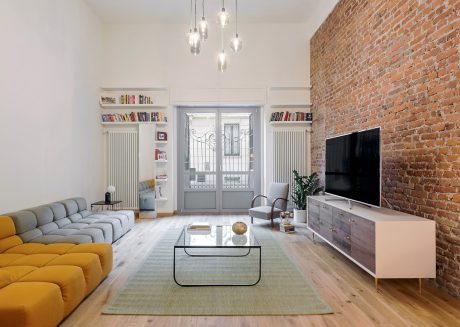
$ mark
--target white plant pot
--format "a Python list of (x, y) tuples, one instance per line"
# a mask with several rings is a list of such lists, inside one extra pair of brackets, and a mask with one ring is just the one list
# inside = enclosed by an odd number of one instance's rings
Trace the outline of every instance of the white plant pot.
[(307, 210), (302, 210), (294, 209), (294, 222), (297, 223), (306, 223), (307, 221)]

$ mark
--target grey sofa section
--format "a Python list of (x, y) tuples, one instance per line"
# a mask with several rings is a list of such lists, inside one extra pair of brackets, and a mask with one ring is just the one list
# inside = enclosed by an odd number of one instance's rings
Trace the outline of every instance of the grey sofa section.
[(92, 212), (87, 209), (87, 204), (85, 198), (73, 198), (58, 202), (7, 214), (5, 214), (13, 219), (17, 233), (24, 242), (49, 244), (52, 243), (74, 243), (78, 244), (87, 243), (113, 243), (130, 230), (134, 225), (134, 212), (129, 210), (115, 211)]

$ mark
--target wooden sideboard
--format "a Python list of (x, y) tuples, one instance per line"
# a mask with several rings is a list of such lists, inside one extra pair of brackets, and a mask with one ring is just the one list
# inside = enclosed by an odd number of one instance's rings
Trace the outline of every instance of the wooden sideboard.
[(421, 278), (436, 278), (436, 245), (435, 222), (427, 219), (384, 208), (375, 208), (353, 203), (351, 210), (347, 202), (333, 196), (313, 196), (308, 198), (308, 227), (311, 231), (344, 255), (375, 278), (375, 286), (378, 287), (378, 280), (385, 278), (418, 278), (421, 289)]

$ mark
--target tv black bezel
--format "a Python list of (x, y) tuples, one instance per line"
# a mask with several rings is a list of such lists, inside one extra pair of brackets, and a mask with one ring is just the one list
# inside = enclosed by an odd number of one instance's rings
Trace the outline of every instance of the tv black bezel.
[[(380, 208), (382, 203), (382, 142), (381, 129), (380, 125), (375, 127), (365, 129), (346, 133), (325, 138), (325, 158), (324, 173), (326, 174), (327, 147), (327, 140), (333, 139), (349, 135), (356, 133), (359, 133), (377, 129), (379, 130), (379, 157), (380, 161), (379, 178), (379, 205), (376, 205), (360, 201), (354, 199), (331, 193), (325, 191), (324, 193), (328, 195), (334, 196), (339, 198), (351, 201), (371, 207)], [(324, 184), (325, 182), (324, 188), (326, 191), (326, 176), (324, 180)]]

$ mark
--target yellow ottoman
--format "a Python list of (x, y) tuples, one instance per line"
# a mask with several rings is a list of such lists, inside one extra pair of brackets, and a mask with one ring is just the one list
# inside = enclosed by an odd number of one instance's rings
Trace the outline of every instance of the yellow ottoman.
[(64, 317), (64, 305), (59, 287), (55, 284), (39, 282), (16, 282), (0, 289), (0, 326), (11, 327), (56, 327)]
[(49, 266), (45, 267), (39, 268), (21, 278), (19, 282), (47, 282), (55, 284), (60, 287), (61, 292), (64, 303), (64, 316), (66, 316), (84, 299), (86, 286), (82, 269), (80, 267), (72, 266)]
[(86, 285), (86, 290), (85, 295), (89, 294), (92, 291), (96, 288), (102, 279), (102, 269), (99, 261), (99, 257), (95, 254), (87, 253), (74, 253), (72, 254), (67, 254), (61, 255), (51, 261), (47, 263), (47, 266), (57, 266), (68, 265), (80, 267), (83, 271), (85, 279)]
[(105, 278), (109, 274), (112, 269), (113, 263), (113, 254), (112, 245), (108, 244), (79, 244), (69, 250), (68, 253), (92, 253), (98, 255), (101, 264), (102, 272), (102, 277)]

